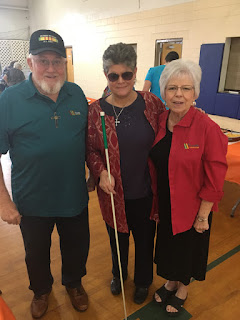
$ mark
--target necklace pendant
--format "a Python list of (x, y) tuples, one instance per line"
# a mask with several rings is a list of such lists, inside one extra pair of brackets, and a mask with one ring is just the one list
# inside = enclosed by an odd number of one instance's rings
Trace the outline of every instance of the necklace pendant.
[(118, 114), (117, 114), (114, 106), (112, 104), (112, 108), (114, 112), (115, 118), (115, 126), (117, 127), (118, 124), (120, 124), (120, 120), (118, 120), (119, 116), (120, 116), (124, 109), (123, 107)]
[(55, 120), (55, 127), (58, 128), (58, 120), (62, 118), (56, 114), (58, 113), (54, 112), (54, 116), (50, 118), (52, 119), (50, 120)]

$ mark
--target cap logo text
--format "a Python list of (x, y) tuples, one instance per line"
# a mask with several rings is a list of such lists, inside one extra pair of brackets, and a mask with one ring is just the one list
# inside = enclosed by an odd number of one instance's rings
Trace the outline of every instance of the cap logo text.
[(38, 39), (39, 41), (44, 42), (51, 42), (58, 43), (58, 39), (55, 37), (51, 35), (40, 35)]

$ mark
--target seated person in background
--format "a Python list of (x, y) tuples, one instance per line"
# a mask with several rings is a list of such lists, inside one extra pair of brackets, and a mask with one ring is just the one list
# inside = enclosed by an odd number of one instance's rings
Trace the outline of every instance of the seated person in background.
[(13, 68), (15, 68), (21, 70), (22, 70), (22, 66), (19, 62), (15, 62), (13, 66)]
[(25, 80), (25, 78), (24, 74), (21, 70), (14, 68), (13, 68), (9, 70), (8, 71), (4, 76), (4, 79), (8, 87), (12, 86)]
[(5, 84), (3, 84), (0, 80), (0, 95), (5, 89)]
[(8, 65), (10, 66), (5, 66), (2, 73), (1, 78), (2, 79), (5, 74), (11, 69), (12, 69), (14, 65), (17, 61), (15, 61), (17, 60), (13, 61)]
[(173, 51), (172, 51), (168, 53), (165, 58), (165, 64), (163, 65), (158, 66), (150, 68), (146, 76), (143, 88), (143, 91), (149, 91), (156, 95), (158, 97), (164, 102), (164, 101), (161, 96), (160, 92), (160, 88), (159, 83), (160, 77), (166, 65), (170, 62), (174, 60), (179, 59), (179, 56), (177, 52)]
[(9, 66), (5, 66), (2, 73), (0, 77), (0, 93), (4, 91), (7, 86), (6, 79), (5, 81), (5, 76), (8, 71), (13, 68), (14, 64), (15, 63), (18, 61), (12, 61)]
[(7, 84), (5, 80), (4, 81), (4, 77), (7, 75), (3, 75), (3, 76), (0, 80), (0, 93), (2, 93), (5, 89), (7, 86)]

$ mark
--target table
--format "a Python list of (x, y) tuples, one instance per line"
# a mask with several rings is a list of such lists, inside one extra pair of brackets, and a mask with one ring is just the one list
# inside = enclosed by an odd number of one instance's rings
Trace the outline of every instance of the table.
[[(228, 169), (225, 180), (236, 183), (240, 185), (240, 142), (237, 142), (233, 143), (228, 146), (227, 159), (228, 165)], [(236, 209), (240, 203), (240, 198), (239, 198), (234, 206), (233, 207), (230, 216), (233, 217)]]
[(88, 104), (90, 104), (95, 101), (97, 100), (92, 98), (86, 97), (86, 98), (88, 102)]

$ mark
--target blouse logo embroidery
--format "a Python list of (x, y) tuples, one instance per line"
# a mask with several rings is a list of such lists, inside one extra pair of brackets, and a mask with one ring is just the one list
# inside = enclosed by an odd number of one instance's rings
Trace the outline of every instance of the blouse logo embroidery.
[(193, 145), (186, 143), (184, 143), (184, 148), (187, 149), (199, 149), (199, 145), (195, 144), (197, 145)]

